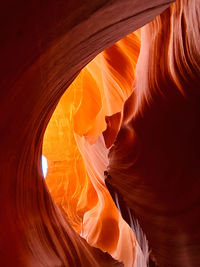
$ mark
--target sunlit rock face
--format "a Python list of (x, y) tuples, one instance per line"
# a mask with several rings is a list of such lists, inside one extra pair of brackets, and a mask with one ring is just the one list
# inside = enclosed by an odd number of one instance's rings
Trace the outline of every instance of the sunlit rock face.
[[(199, 89), (199, 63), (198, 50), (199, 26), (196, 22), (199, 18), (197, 2), (193, 1), (188, 12), (188, 1), (178, 1), (141, 30), (141, 39), (139, 31), (129, 35), (110, 47), (100, 54), (84, 68), (62, 97), (48, 126), (44, 138), (43, 150), (46, 156), (51, 159), (51, 172), (47, 178), (47, 184), (56, 203), (61, 208), (76, 231), (92, 245), (110, 253), (115, 258), (124, 262), (126, 266), (133, 266), (136, 261), (136, 250), (140, 249), (133, 233), (118, 212), (105, 185), (104, 173), (106, 169), (106, 181), (114, 192), (123, 198), (133, 217), (137, 217), (149, 241), (150, 257), (158, 266), (182, 266), (183, 262), (185, 266), (198, 266), (199, 259), (195, 252), (199, 248), (199, 244), (195, 240), (199, 238), (199, 228), (195, 220), (199, 218), (199, 206), (191, 206), (199, 201), (198, 184), (199, 164), (198, 155), (199, 147), (198, 143), (199, 127), (198, 120), (199, 112), (198, 107)], [(141, 262), (137, 266), (146, 266), (145, 253), (140, 253)]]
[[(200, 233), (199, 180), (200, 169), (199, 154), (199, 115), (200, 59), (199, 34), (200, 9), (198, 0), (179, 0), (169, 7), (172, 1), (167, 0), (65, 1), (48, 1), (48, 5), (38, 0), (25, 2), (20, 0), (15, 3), (10, 1), (2, 3), (0, 21), (1, 28), (0, 57), (0, 98), (1, 126), (0, 195), (3, 206), (0, 212), (0, 266), (49, 266), (147, 266), (148, 248), (144, 233), (148, 239), (151, 266), (199, 266)], [(48, 167), (47, 177), (43, 178), (41, 166), (41, 154), (47, 157)]]
[[(129, 35), (110, 47), (100, 54), (84, 68), (67, 90), (62, 97), (49, 123), (44, 136), (43, 147), (43, 153), (48, 159), (50, 166), (48, 175), (46, 179), (47, 184), (54, 199), (57, 204), (64, 212), (69, 221), (76, 231), (87, 240), (89, 244), (109, 253), (119, 260), (124, 262), (126, 266), (133, 266), (135, 261), (136, 247), (136, 241), (132, 231), (122, 218), (113, 201), (104, 183), (104, 172), (107, 168), (108, 164), (108, 149), (113, 143), (120, 128), (122, 117), (122, 112), (124, 103), (132, 93), (135, 74), (134, 72), (140, 48), (140, 32), (139, 31)], [(145, 257), (141, 254), (141, 261), (146, 267)]]

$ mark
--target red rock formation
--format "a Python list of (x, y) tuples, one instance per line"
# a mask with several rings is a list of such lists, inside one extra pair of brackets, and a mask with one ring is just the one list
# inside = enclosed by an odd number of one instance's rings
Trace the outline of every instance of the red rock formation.
[[(83, 67), (98, 54), (123, 37), (149, 22), (173, 1), (160, 0), (144, 1), (119, 0), (113, 1), (51, 1), (47, 3), (37, 0), (26, 3), (20, 0), (16, 2), (8, 1), (1, 4), (1, 43), (0, 100), (1, 124), (0, 193), (2, 208), (0, 214), (0, 262), (2, 266), (121, 266), (109, 256), (100, 251), (89, 246), (72, 228), (53, 201), (42, 177), (40, 162), (43, 136), (49, 120), (61, 96)], [(199, 197), (198, 190), (199, 182), (198, 139), (199, 133), (198, 118), (199, 110), (198, 103), (199, 91), (199, 49), (197, 40), (199, 39), (199, 5), (198, 0), (187, 1), (183, 0), (178, 2), (142, 30), (142, 48), (137, 68), (136, 87), (132, 96), (125, 105), (123, 123), (115, 145), (111, 150), (109, 168), (110, 182), (122, 195), (128, 206), (133, 209), (147, 236), (154, 256), (161, 266), (185, 266), (197, 266), (200, 261), (196, 252), (199, 248)], [(108, 129), (104, 134), (107, 147), (112, 145), (120, 125), (119, 120), (107, 116)], [(119, 55), (116, 48), (104, 53), (113, 60)], [(106, 231), (101, 237), (105, 247)], [(112, 112), (105, 114), (111, 116), (117, 111), (114, 107)], [(119, 81), (129, 83), (128, 77)], [(127, 74), (123, 69), (118, 66), (123, 75)], [(78, 123), (76, 130), (79, 134), (80, 127)], [(107, 220), (108, 209), (104, 214)], [(82, 115), (78, 113), (77, 120)]]
[(200, 96), (200, 32), (199, 28), (200, 16), (200, 1), (179, 0), (152, 22), (142, 29), (141, 50), (136, 71), (136, 77), (135, 88), (132, 95), (125, 105), (123, 122), (115, 144), (110, 151), (107, 183), (117, 190), (133, 213), (138, 219), (148, 239), (153, 258), (159, 266), (199, 266), (200, 260), (200, 226), (200, 196), (199, 192), (200, 184), (200, 159), (199, 154), (200, 144), (199, 140), (200, 132), (199, 118), (200, 110), (199, 100)]

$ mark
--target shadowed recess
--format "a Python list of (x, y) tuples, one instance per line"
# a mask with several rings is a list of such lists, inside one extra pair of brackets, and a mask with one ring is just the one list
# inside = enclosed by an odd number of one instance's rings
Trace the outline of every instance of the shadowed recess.
[[(1, 37), (0, 48), (0, 127), (0, 197), (3, 204), (0, 214), (0, 266), (35, 267), (50, 266), (146, 266), (150, 254), (149, 266), (196, 267), (200, 262), (200, 205), (200, 164), (199, 159), (200, 141), (199, 115), (200, 61), (200, 5), (199, 0), (177, 0), (176, 2), (163, 0), (68, 1), (62, 0), (45, 2), (38, 0), (25, 2), (20, 0), (15, 3), (10, 0), (2, 2), (0, 12)], [(43, 175), (41, 160), (42, 155), (46, 157), (48, 164), (47, 176)]]

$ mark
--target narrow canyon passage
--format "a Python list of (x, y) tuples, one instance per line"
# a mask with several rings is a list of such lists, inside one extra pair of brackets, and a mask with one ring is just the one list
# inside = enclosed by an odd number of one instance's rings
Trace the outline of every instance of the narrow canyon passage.
[[(199, 142), (200, 130), (199, 121), (200, 107), (199, 103), (200, 91), (200, 0), (151, 0), (79, 1), (63, 0), (46, 2), (39, 0), (25, 2), (20, 0), (16, 2), (8, 1), (1, 4), (0, 81), (0, 143), (0, 198), (3, 204), (0, 214), (0, 266), (40, 267), (69, 266), (108, 266), (143, 267), (147, 266), (182, 267), (197, 267), (200, 263), (200, 171)], [(47, 172), (41, 168), (41, 155)]]

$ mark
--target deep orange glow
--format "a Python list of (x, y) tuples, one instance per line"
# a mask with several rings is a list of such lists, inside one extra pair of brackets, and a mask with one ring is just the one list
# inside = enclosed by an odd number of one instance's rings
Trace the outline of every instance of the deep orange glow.
[(66, 215), (69, 221), (77, 232), (81, 234), (91, 245), (99, 248), (110, 253), (114, 257), (124, 262), (130, 266), (134, 263), (135, 256), (136, 240), (130, 227), (125, 223), (115, 205), (104, 183), (104, 172), (108, 165), (108, 149), (113, 143), (120, 128), (122, 117), (123, 104), (133, 91), (134, 72), (140, 48), (140, 32), (138, 31), (127, 36), (101, 53), (83, 69), (62, 97), (49, 123), (45, 133), (43, 145), (43, 153), (48, 159), (49, 170), (46, 181), (52, 196), (57, 204)]
[[(0, 197), (2, 205), (0, 211), (0, 266), (31, 267), (139, 267), (170, 266), (183, 267), (200, 266), (200, 156), (200, 41), (200, 0), (108, 0), (10, 1), (1, 1), (0, 18), (1, 31), (0, 54)], [(45, 180), (41, 168), (41, 157), (43, 153), (48, 161), (48, 173)]]

